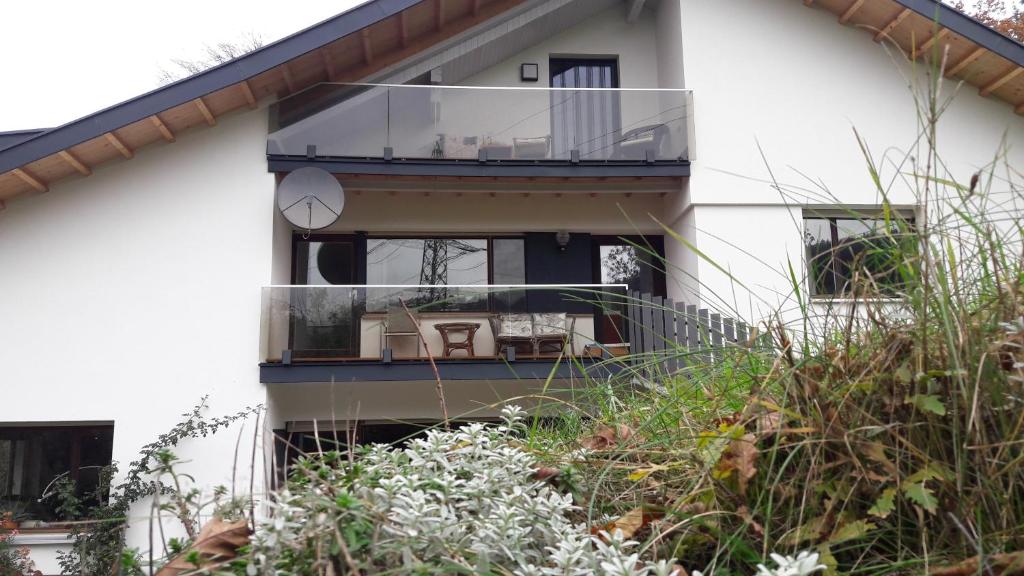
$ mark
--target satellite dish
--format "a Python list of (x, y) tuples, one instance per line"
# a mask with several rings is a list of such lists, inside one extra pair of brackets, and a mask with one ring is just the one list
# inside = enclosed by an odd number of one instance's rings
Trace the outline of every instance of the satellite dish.
[(295, 227), (309, 231), (322, 229), (334, 223), (340, 216), (344, 207), (344, 194), (342, 186), (332, 174), (322, 169), (314, 167), (303, 167), (290, 172), (279, 184), (277, 190), (278, 207), (284, 217)]

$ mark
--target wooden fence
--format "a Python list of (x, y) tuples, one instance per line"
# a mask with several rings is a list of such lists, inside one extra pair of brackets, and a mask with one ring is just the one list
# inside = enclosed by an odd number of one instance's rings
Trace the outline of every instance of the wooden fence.
[(659, 365), (663, 371), (674, 372), (691, 364), (701, 363), (706, 364), (723, 357), (728, 347), (740, 344), (746, 345), (751, 336), (751, 331), (745, 322), (703, 309), (667, 298), (631, 291), (627, 299), (628, 332), (630, 340), (630, 352), (634, 365), (644, 365), (652, 368)]

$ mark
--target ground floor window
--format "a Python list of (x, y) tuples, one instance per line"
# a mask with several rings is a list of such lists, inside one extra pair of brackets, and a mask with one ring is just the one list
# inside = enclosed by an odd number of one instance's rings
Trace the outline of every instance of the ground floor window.
[(80, 519), (80, 515), (106, 497), (108, 469), (112, 456), (113, 426), (108, 425), (70, 426), (0, 427), (0, 514), (9, 512), (16, 521), (68, 521)]
[(809, 288), (812, 296), (827, 297), (852, 295), (857, 285), (863, 286), (870, 292), (890, 296), (898, 295), (906, 280), (908, 254), (914, 254), (915, 238), (913, 231), (914, 219), (912, 214), (890, 212), (888, 218), (878, 212), (852, 211), (832, 212), (817, 210), (804, 210), (804, 241), (807, 263)]

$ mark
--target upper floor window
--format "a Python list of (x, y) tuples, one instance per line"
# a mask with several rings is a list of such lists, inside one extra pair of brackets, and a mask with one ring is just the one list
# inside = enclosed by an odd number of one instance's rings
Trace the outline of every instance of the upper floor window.
[(905, 284), (908, 260), (907, 256), (915, 253), (914, 219), (911, 214), (893, 214), (887, 219), (878, 212), (867, 212), (804, 210), (804, 241), (811, 296), (851, 296), (857, 287), (864, 287), (869, 295), (896, 296)]
[(94, 425), (90, 426), (56, 426), (0, 427), (0, 514), (10, 512), (15, 520), (23, 523), (33, 521), (70, 521), (80, 519), (106, 495), (109, 479), (107, 475), (112, 456), (113, 425)]

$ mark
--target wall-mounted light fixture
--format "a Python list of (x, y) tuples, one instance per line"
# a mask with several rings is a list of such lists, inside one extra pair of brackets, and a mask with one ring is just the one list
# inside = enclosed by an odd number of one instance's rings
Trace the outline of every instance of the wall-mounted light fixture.
[(570, 240), (570, 236), (569, 231), (561, 230), (555, 233), (555, 238), (560, 250), (565, 251)]
[(521, 63), (521, 81), (528, 82), (537, 82), (539, 79), (539, 65), (536, 63)]

